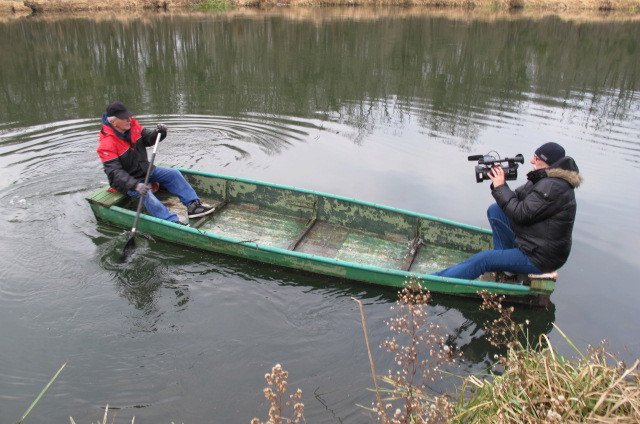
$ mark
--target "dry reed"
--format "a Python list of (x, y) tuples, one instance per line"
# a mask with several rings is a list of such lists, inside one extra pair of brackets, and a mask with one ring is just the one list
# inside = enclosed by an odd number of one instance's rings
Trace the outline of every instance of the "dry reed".
[[(306, 422), (304, 418), (304, 404), (300, 401), (302, 397), (302, 391), (298, 388), (295, 393), (287, 396), (288, 388), (288, 372), (284, 370), (280, 364), (277, 364), (272, 368), (271, 373), (264, 374), (268, 385), (263, 391), (265, 398), (269, 401), (270, 405), (267, 421), (262, 422), (257, 418), (251, 419), (251, 424), (296, 424)], [(290, 418), (285, 416), (288, 409), (292, 409)]]
[(639, 360), (629, 367), (606, 352), (604, 344), (590, 350), (585, 356), (560, 329), (555, 327), (564, 338), (578, 353), (580, 359), (570, 360), (558, 354), (545, 334), (541, 335), (539, 346), (533, 347), (518, 340), (518, 334), (522, 335), (522, 326), (511, 319), (512, 308), (502, 307), (502, 298), (483, 293), (483, 308), (496, 311), (499, 317), (486, 324), (485, 329), (493, 345), (507, 347), (506, 355), (499, 358), (498, 363), (503, 371), (499, 374), (493, 374), (490, 379), (481, 379), (475, 376), (466, 377), (462, 390), (471, 394), (467, 399), (461, 398), (455, 406), (456, 415), (452, 418), (452, 422), (539, 423), (566, 423), (599, 422), (640, 423), (640, 387)]
[[(385, 424), (424, 423), (443, 423), (448, 421), (453, 412), (453, 406), (446, 396), (430, 396), (428, 384), (441, 377), (442, 366), (455, 362), (458, 356), (452, 347), (446, 344), (446, 338), (437, 324), (429, 322), (427, 308), (431, 295), (415, 281), (408, 281), (403, 289), (399, 292), (397, 301), (393, 308), (396, 312), (396, 316), (389, 319), (386, 324), (393, 335), (383, 341), (381, 347), (393, 355), (396, 366), (383, 377), (376, 375), (366, 331), (366, 323), (361, 303), (357, 301), (361, 310), (361, 320), (366, 342), (376, 394), (376, 400), (370, 410), (375, 413), (378, 420)], [(386, 385), (382, 388), (378, 385), (378, 380)]]

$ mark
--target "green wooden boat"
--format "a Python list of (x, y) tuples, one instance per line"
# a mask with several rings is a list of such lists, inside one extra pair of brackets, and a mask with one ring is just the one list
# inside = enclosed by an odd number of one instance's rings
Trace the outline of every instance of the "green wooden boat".
[[(517, 283), (436, 277), (430, 274), (460, 261), (479, 251), (493, 247), (490, 230), (399, 209), (308, 190), (180, 168), (175, 168), (181, 171), (205, 202), (215, 207), (215, 213), (190, 222), (189, 228), (142, 214), (138, 226), (138, 231), (151, 235), (155, 238), (191, 247), (338, 278), (400, 288), (409, 278), (418, 281), (431, 292), (458, 295), (475, 295), (482, 290), (507, 295), (512, 300), (533, 305), (546, 305), (555, 286), (554, 278), (525, 276)], [(107, 185), (87, 197), (96, 218), (126, 228), (131, 228), (135, 215), (135, 202), (120, 193), (110, 191)], [(183, 216), (187, 213), (178, 199), (160, 191), (156, 194), (171, 209)]]

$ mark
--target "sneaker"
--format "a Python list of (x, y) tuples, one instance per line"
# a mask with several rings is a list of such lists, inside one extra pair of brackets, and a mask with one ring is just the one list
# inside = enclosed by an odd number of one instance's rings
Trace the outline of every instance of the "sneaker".
[(196, 200), (188, 205), (187, 210), (188, 214), (188, 218), (195, 218), (204, 216), (214, 212), (215, 208), (208, 206), (203, 205), (200, 200)]

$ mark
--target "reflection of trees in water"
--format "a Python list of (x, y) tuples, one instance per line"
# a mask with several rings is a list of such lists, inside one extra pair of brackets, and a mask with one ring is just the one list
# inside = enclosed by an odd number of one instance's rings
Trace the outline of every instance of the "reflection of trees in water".
[(64, 118), (98, 114), (109, 100), (120, 97), (139, 113), (150, 112), (205, 113), (231, 115), (252, 111), (282, 115), (314, 116), (317, 111), (333, 112), (364, 131), (384, 118), (400, 127), (410, 114), (428, 131), (472, 141), (484, 123), (475, 117), (517, 112), (532, 98), (539, 103), (552, 102), (585, 121), (585, 126), (597, 127), (638, 113), (640, 25), (632, 22), (602, 23), (572, 23), (549, 17), (541, 20), (459, 21), (436, 17), (387, 18), (370, 21), (331, 21), (317, 25), (270, 16), (261, 19), (171, 16), (141, 21), (114, 22), (73, 19), (50, 22), (21, 20), (0, 25), (0, 47), (8, 59), (1, 64), (0, 114), (7, 120), (51, 121)]

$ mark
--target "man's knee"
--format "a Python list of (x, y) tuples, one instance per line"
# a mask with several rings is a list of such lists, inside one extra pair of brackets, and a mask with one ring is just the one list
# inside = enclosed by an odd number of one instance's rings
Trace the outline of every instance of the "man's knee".
[(156, 169), (159, 172), (165, 175), (172, 175), (179, 172), (177, 169), (169, 167), (161, 166), (157, 166)]
[(502, 211), (500, 207), (497, 203), (493, 203), (488, 207), (487, 212), (487, 217), (489, 218), (493, 218), (497, 216), (502, 214)]
[(183, 177), (180, 171), (174, 168), (168, 167), (156, 167), (156, 172), (159, 173), (155, 176), (162, 182), (167, 183)]

